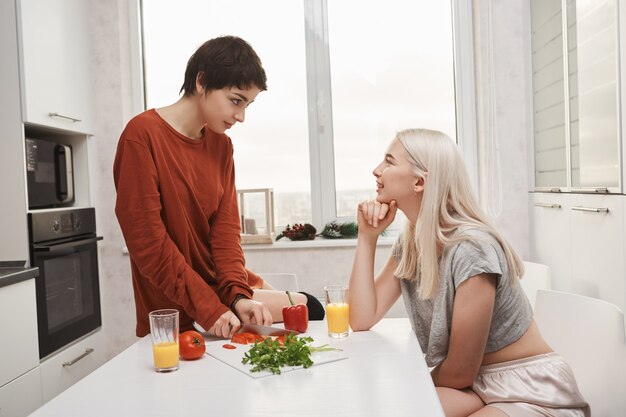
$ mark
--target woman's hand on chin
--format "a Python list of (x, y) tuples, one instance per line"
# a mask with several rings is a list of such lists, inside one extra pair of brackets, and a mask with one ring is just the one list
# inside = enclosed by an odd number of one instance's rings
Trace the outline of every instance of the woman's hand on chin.
[(382, 203), (375, 200), (362, 201), (358, 206), (357, 213), (359, 234), (363, 234), (371, 237), (375, 237), (379, 235), (391, 224), (395, 217), (397, 210), (397, 205), (395, 199), (388, 203)]

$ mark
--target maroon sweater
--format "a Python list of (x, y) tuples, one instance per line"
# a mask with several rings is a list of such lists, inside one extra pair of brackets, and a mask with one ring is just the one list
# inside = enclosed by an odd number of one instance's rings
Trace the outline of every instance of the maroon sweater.
[[(195, 140), (180, 134), (161, 118), (155, 110), (149, 110), (132, 118), (121, 135), (113, 168), (117, 197), (115, 210), (130, 255), (137, 321), (136, 334), (140, 337), (150, 333), (148, 313), (154, 309), (173, 308), (180, 310), (180, 331), (192, 328), (194, 319), (207, 330), (225, 312), (238, 294), (252, 297), (240, 241), (240, 226), (236, 194), (232, 143), (226, 134), (217, 134), (207, 129), (203, 137)], [(257, 276), (251, 275), (251, 281), (258, 281)]]

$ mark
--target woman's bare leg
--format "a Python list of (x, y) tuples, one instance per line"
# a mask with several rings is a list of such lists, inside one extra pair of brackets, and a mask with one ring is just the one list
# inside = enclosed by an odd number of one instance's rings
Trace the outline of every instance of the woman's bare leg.
[(484, 404), (478, 395), (469, 389), (461, 390), (444, 387), (436, 387), (436, 389), (446, 417), (466, 417), (483, 408)]
[[(273, 322), (283, 322), (282, 308), (291, 304), (285, 291), (258, 289), (254, 289), (253, 299), (267, 304), (272, 316)], [(307, 304), (307, 297), (303, 294), (296, 292), (290, 292), (290, 293), (295, 304)]]

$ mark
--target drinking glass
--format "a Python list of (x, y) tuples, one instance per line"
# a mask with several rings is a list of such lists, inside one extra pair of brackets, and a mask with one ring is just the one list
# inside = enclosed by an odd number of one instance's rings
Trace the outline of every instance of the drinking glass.
[(349, 315), (348, 292), (349, 287), (346, 285), (332, 285), (324, 287), (326, 310), (326, 315), (328, 327), (328, 333), (330, 337), (337, 338), (347, 337), (349, 333)]
[(162, 309), (150, 312), (149, 316), (154, 362), (154, 367), (157, 372), (170, 372), (179, 369), (179, 314), (178, 310), (172, 309)]

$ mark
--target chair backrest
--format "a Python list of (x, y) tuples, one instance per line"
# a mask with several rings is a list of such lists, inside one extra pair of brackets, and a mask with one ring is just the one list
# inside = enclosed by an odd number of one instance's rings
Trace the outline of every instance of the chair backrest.
[(589, 403), (594, 417), (613, 416), (622, 415), (626, 407), (626, 396), (623, 391), (626, 377), (626, 354), (624, 324), (624, 315), (618, 307), (605, 301), (575, 294), (549, 290), (538, 290), (535, 309), (535, 319), (544, 338), (551, 347), (565, 358), (572, 368), (576, 377), (580, 391)]
[(265, 281), (277, 290), (290, 291), (296, 292), (299, 291), (299, 287), (296, 273), (259, 273), (260, 277)]
[(521, 286), (528, 298), (533, 309), (535, 308), (537, 290), (542, 289), (551, 289), (551, 271), (549, 266), (542, 264), (524, 261), (524, 267), (525, 271), (523, 276), (520, 281)]

